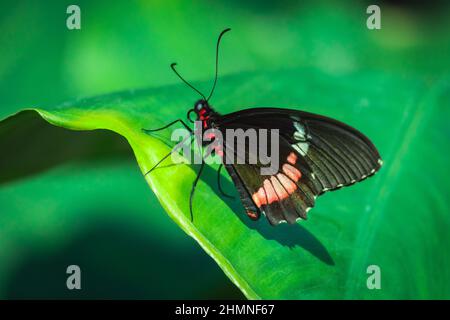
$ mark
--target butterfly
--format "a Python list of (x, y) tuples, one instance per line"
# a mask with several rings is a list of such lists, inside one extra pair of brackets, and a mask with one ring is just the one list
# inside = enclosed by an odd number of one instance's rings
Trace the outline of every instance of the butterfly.
[[(208, 98), (181, 77), (175, 68), (175, 62), (170, 66), (178, 77), (202, 97), (187, 114), (189, 122), (200, 121), (204, 129), (217, 129), (225, 136), (229, 129), (279, 130), (279, 164), (274, 173), (269, 175), (261, 175), (259, 160), (255, 163), (222, 163), (218, 169), (219, 189), (224, 196), (228, 196), (222, 189), (220, 183), (220, 170), (225, 167), (237, 190), (241, 201), (247, 215), (250, 219), (257, 220), (264, 214), (271, 225), (277, 225), (283, 222), (293, 224), (302, 219), (307, 219), (307, 213), (315, 204), (317, 197), (324, 193), (357, 183), (375, 174), (381, 167), (383, 162), (374, 144), (361, 132), (344, 123), (324, 116), (302, 111), (280, 108), (251, 108), (223, 115), (214, 110), (209, 103), (217, 82), (219, 44), (223, 35), (231, 29), (227, 28), (218, 37), (216, 48), (216, 72), (213, 86)], [(192, 186), (189, 203), (191, 216), (193, 221), (192, 201), (195, 190), (206, 162), (202, 161), (198, 174)], [(180, 118), (161, 128), (151, 130), (143, 129), (147, 134), (167, 128), (176, 123), (180, 123), (193, 134), (192, 129)], [(225, 143), (220, 153), (223, 158), (237, 149)], [(171, 154), (164, 157), (145, 174), (148, 174)]]

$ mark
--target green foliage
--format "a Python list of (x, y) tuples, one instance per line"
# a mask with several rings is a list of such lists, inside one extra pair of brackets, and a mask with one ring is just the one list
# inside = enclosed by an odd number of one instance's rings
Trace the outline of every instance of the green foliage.
[[(117, 298), (160, 299), (215, 298), (242, 297), (238, 290), (225, 276), (210, 258), (173, 223), (149, 190), (141, 174), (126, 140), (109, 131), (102, 130), (81, 132), (73, 131), (50, 125), (35, 112), (22, 112), (0, 124), (0, 235), (0, 298), (57, 298), (106, 299)], [(80, 265), (82, 272), (82, 291), (69, 291), (66, 287), (66, 267), (72, 264)]]
[[(450, 225), (449, 208), (444, 195), (450, 184), (449, 170), (445, 160), (449, 156), (445, 146), (449, 137), (445, 120), (448, 116), (448, 83), (444, 81), (425, 83), (372, 72), (356, 73), (345, 76), (331, 76), (315, 71), (292, 69), (284, 72), (244, 74), (222, 78), (212, 103), (218, 111), (225, 113), (245, 107), (270, 106), (297, 108), (334, 117), (356, 127), (368, 135), (378, 147), (385, 163), (378, 175), (364, 182), (320, 197), (316, 207), (310, 211), (308, 220), (292, 226), (284, 225), (273, 228), (263, 219), (255, 223), (246, 218), (238, 200), (226, 201), (219, 196), (216, 187), (215, 168), (208, 168), (198, 188), (194, 204), (195, 224), (190, 223), (188, 199), (196, 168), (186, 165), (170, 165), (170, 160), (145, 178), (171, 218), (207, 252), (248, 298), (449, 298), (450, 273), (446, 267), (450, 262), (446, 247), (450, 240), (447, 231)], [(141, 128), (155, 128), (173, 119), (185, 117), (186, 108), (197, 99), (183, 84), (152, 89), (120, 93), (76, 101), (53, 108), (34, 108), (45, 120), (55, 125), (76, 130), (108, 129), (123, 136), (131, 147), (143, 173), (170, 150), (164, 143), (141, 132)], [(382, 272), (382, 290), (368, 290), (366, 286), (366, 268), (372, 264), (380, 265)], [(0, 123), (0, 128), (10, 127), (11, 118)], [(23, 118), (19, 126), (28, 125), (24, 115), (18, 115)], [(228, 179), (225, 188), (232, 191), (233, 185)], [(7, 141), (7, 136), (2, 134), (2, 142)]]

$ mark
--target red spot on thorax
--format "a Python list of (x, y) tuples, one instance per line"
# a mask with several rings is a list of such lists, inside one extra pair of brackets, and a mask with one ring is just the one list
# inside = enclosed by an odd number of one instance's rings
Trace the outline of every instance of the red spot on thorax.
[(202, 121), (203, 127), (203, 128), (207, 128), (208, 127), (207, 120), (208, 120), (210, 116), (209, 115), (205, 115), (206, 113), (206, 109), (201, 109), (199, 112), (199, 120)]
[[(216, 154), (217, 154), (221, 157), (223, 157), (224, 153), (221, 145), (220, 144), (218, 145), (214, 145), (213, 147)], [(207, 132), (209, 131), (205, 132), (205, 138), (210, 140), (211, 141), (216, 138), (216, 134), (215, 136), (214, 132)]]
[(224, 153), (222, 149), (220, 148), (222, 147), (217, 147), (216, 146), (215, 151), (220, 157), (223, 157)]

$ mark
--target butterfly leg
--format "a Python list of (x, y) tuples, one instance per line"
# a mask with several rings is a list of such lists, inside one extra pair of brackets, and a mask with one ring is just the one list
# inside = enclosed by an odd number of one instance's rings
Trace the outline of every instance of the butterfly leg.
[[(202, 160), (201, 166), (200, 168), (192, 186), (189, 203), (190, 209), (191, 220), (193, 223), (193, 199), (195, 191), (196, 186), (199, 180), (203, 170), (205, 163), (203, 159)], [(234, 200), (234, 197), (225, 193), (222, 189), (220, 181), (221, 174), (220, 173), (223, 166), (223, 164), (221, 164), (218, 169), (218, 188), (222, 195), (229, 198), (233, 198)]]
[(223, 164), (220, 164), (220, 165), (217, 172), (218, 172), (217, 182), (218, 184), (218, 189), (220, 193), (224, 196), (228, 198), (234, 199), (234, 197), (225, 193), (222, 188), (221, 183), (221, 170), (223, 166)]
[(191, 134), (185, 138), (177, 145), (166, 155), (154, 165), (151, 169), (147, 171), (144, 175), (145, 176), (150, 173), (159, 165), (173, 153), (179, 149), (184, 143), (187, 139), (192, 139), (193, 135)]
[(191, 222), (193, 222), (193, 199), (196, 187), (202, 173), (205, 163), (202, 157), (202, 162), (199, 170), (197, 174), (196, 178), (193, 183), (190, 195), (189, 201), (189, 205), (191, 218)]
[(192, 129), (181, 119), (176, 119), (178, 120), (173, 121), (166, 125), (160, 128), (154, 129), (146, 129), (142, 128), (141, 130), (145, 133), (149, 133), (159, 131), (167, 128), (173, 125), (178, 122), (179, 122), (191, 133), (192, 133)]

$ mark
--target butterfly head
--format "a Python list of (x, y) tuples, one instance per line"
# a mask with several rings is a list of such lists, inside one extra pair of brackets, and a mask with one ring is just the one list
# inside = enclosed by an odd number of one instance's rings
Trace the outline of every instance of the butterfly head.
[[(202, 99), (200, 99), (194, 104), (194, 108), (189, 111), (187, 116), (190, 121), (195, 121), (197, 120), (205, 122), (210, 119), (211, 115), (213, 115), (214, 111), (206, 100)], [(192, 113), (195, 113), (196, 116), (195, 119), (192, 119), (191, 116)]]
[(212, 108), (211, 108), (206, 100), (200, 99), (202, 100), (197, 101), (194, 106), (194, 110), (199, 120), (204, 120), (209, 117), (212, 111)]

